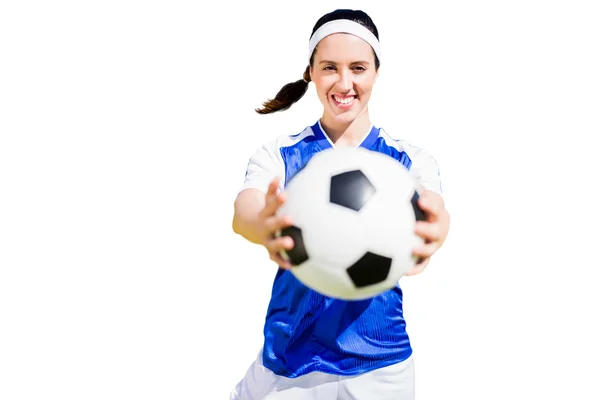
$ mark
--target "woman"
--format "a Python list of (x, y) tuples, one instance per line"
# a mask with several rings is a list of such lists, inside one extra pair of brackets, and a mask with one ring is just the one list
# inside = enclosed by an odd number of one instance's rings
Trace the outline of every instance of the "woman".
[(244, 184), (235, 202), (233, 230), (251, 242), (262, 245), (268, 250), (271, 259), (281, 267), (276, 274), (264, 328), (264, 345), (245, 376), (232, 392), (231, 399), (290, 399), (349, 400), (414, 399), (414, 368), (411, 348), (402, 311), (402, 292), (399, 286), (368, 300), (347, 302), (326, 297), (301, 284), (289, 270), (291, 266), (279, 256), (279, 250), (294, 247), (291, 237), (274, 238), (275, 231), (292, 223), (289, 217), (274, 215), (285, 200), (285, 185), (318, 151), (343, 146), (360, 146), (389, 155), (407, 167), (423, 189), (419, 204), (427, 214), (427, 221), (419, 222), (415, 231), (425, 239), (425, 244), (413, 251), (422, 260), (408, 275), (421, 273), (432, 256), (443, 243), (448, 233), (449, 217), (442, 200), (437, 163), (425, 151), (402, 141), (392, 139), (381, 129), (375, 128), (369, 119), (368, 104), (373, 86), (377, 78), (381, 59), (378, 31), (370, 17), (362, 11), (337, 10), (323, 16), (315, 25), (309, 43), (309, 60), (303, 79), (284, 86), (274, 99), (267, 101), (257, 112), (263, 114), (286, 110), (304, 95), (310, 82), (314, 83), (324, 110), (321, 119), (297, 135), (279, 137), (258, 149), (250, 159)]

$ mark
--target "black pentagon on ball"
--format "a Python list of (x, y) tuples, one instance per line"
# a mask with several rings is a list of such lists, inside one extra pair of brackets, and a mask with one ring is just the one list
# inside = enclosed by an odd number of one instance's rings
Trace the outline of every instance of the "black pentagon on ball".
[(330, 188), (330, 202), (332, 203), (358, 212), (370, 199), (375, 194), (376, 189), (362, 171), (358, 170), (352, 170), (335, 175), (331, 177)]
[(415, 217), (417, 221), (425, 221), (426, 217), (424, 212), (420, 207), (418, 204), (419, 197), (420, 197), (417, 191), (415, 191), (412, 197), (411, 202), (414, 211)]
[(347, 272), (352, 281), (357, 288), (362, 288), (379, 283), (387, 279), (389, 272), (391, 268), (392, 260), (391, 258), (379, 255), (371, 252), (368, 252), (355, 263), (351, 266), (347, 268)]
[(292, 238), (294, 242), (293, 248), (285, 251), (290, 260), (291, 264), (297, 266), (303, 263), (309, 259), (308, 254), (305, 247), (302, 234), (302, 230), (298, 227), (294, 226), (288, 226), (281, 230), (280, 237), (288, 236)]

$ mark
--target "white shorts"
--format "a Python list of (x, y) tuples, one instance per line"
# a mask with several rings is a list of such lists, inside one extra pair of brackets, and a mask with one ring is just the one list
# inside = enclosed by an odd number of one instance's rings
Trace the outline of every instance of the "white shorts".
[(255, 361), (251, 364), (244, 377), (237, 385), (231, 393), (230, 400), (366, 400), (415, 400), (415, 377), (414, 364), (412, 356), (402, 362), (355, 376), (343, 376), (314, 372), (295, 378), (289, 378), (276, 375), (262, 364), (262, 351), (260, 351)]

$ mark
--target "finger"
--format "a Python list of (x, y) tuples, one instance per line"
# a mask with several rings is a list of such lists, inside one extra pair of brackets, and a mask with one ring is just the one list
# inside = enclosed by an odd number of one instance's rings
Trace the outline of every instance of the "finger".
[(428, 258), (434, 255), (437, 250), (439, 249), (439, 245), (438, 242), (434, 242), (430, 243), (426, 243), (422, 245), (415, 247), (412, 252), (412, 255), (419, 258), (423, 259)]
[(279, 208), (283, 205), (287, 197), (286, 191), (281, 193), (267, 196), (266, 199), (265, 206), (261, 212), (262, 219), (274, 215)]
[(270, 181), (265, 197), (267, 201), (274, 199), (277, 194), (278, 194), (279, 184), (279, 178), (280, 177), (276, 176)]
[(277, 176), (275, 176), (271, 181), (268, 187), (267, 194), (267, 196), (273, 196), (277, 194), (277, 192), (279, 185), (279, 177)]
[(281, 268), (285, 269), (289, 269), (293, 267), (292, 262), (283, 254), (285, 250), (289, 250), (293, 248), (294, 244), (293, 239), (289, 237), (281, 237), (276, 239), (271, 240), (267, 246), (271, 260), (278, 264)]
[(437, 241), (441, 239), (442, 230), (439, 223), (428, 222), (422, 221), (417, 221), (415, 228), (415, 233), (422, 238), (427, 242), (432, 242)]
[(437, 219), (441, 213), (444, 207), (444, 202), (442, 197), (438, 194), (434, 192), (430, 191), (424, 191), (419, 198), (418, 204), (422, 210), (426, 212), (428, 219), (431, 217)]
[(283, 215), (277, 216), (270, 217), (265, 221), (265, 225), (267, 230), (267, 234), (270, 236), (278, 230), (292, 225), (292, 219), (290, 216)]
[(292, 238), (288, 236), (284, 236), (282, 237), (274, 238), (267, 241), (265, 245), (270, 254), (279, 253), (280, 250), (291, 250), (294, 246), (294, 242)]
[(424, 271), (429, 262), (429, 258), (425, 259), (423, 259), (412, 268), (409, 272), (404, 275), (406, 276), (411, 276), (416, 275)]
[(285, 260), (279, 253), (270, 253), (270, 259), (277, 264), (280, 268), (288, 270), (292, 268), (293, 267), (291, 263), (290, 262)]

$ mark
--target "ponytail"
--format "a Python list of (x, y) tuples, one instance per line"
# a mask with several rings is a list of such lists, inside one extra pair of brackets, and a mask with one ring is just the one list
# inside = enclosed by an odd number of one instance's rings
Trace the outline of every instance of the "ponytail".
[(263, 108), (258, 108), (254, 110), (260, 114), (267, 114), (287, 110), (295, 103), (300, 100), (307, 91), (310, 80), (310, 66), (307, 66), (302, 79), (287, 84), (282, 87), (277, 94), (274, 99), (270, 99), (263, 103)]

